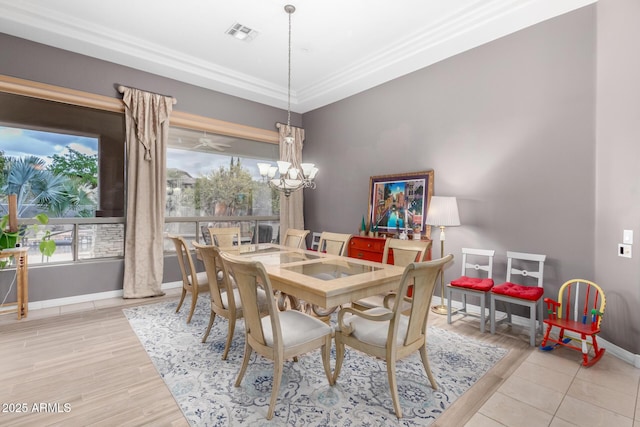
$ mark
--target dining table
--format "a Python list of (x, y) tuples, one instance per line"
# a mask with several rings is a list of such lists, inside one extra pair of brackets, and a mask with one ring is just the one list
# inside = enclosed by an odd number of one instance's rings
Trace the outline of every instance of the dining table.
[(233, 246), (228, 252), (262, 263), (265, 267), (273, 288), (290, 297), (292, 307), (299, 308), (297, 301), (301, 300), (308, 304), (326, 308), (331, 308), (390, 291), (397, 290), (404, 268), (398, 266), (303, 249), (294, 248), (268, 243)]

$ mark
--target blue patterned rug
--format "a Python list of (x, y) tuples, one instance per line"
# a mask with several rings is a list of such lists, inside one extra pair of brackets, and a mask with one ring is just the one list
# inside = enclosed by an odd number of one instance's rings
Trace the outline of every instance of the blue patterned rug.
[[(431, 388), (417, 352), (397, 363), (397, 379), (403, 417), (398, 421), (393, 410), (384, 362), (348, 348), (336, 386), (329, 386), (322, 366), (320, 352), (316, 351), (300, 357), (298, 362), (286, 362), (274, 417), (270, 422), (266, 420), (273, 375), (273, 363), (254, 354), (240, 388), (233, 387), (243, 357), (244, 339), (244, 322), (238, 321), (227, 361), (221, 361), (228, 326), (226, 319), (217, 317), (207, 342), (200, 342), (209, 320), (208, 293), (200, 296), (191, 324), (185, 324), (190, 301), (187, 296), (179, 314), (175, 314), (177, 300), (123, 309), (133, 329), (191, 425), (196, 426), (408, 426), (428, 426), (506, 354), (506, 349), (488, 345), (436, 327), (428, 327), (428, 355), (432, 371), (438, 384), (437, 392)], [(335, 361), (335, 346), (332, 350), (332, 368)]]

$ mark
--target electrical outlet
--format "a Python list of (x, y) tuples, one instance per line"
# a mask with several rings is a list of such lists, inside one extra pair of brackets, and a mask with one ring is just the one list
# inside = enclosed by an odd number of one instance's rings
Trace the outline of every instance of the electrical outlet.
[(631, 258), (632, 256), (632, 246), (628, 244), (618, 244), (618, 256), (622, 257)]

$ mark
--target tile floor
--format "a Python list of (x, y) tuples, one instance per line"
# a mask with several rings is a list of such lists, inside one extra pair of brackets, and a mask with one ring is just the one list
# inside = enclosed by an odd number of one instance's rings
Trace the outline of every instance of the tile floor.
[[(465, 427), (536, 427), (540, 426), (561, 427), (575, 426), (588, 427), (640, 427), (640, 370), (610, 354), (605, 354), (597, 364), (589, 368), (581, 367), (576, 352), (563, 348), (555, 349), (553, 358), (533, 347), (528, 357), (485, 402), (474, 416), (466, 423)], [(30, 311), (28, 318), (30, 320), (113, 306), (139, 304), (141, 300), (124, 300), (120, 298), (109, 299)], [(17, 322), (15, 315), (0, 315), (0, 325)], [(180, 288), (166, 290), (168, 297), (179, 295)]]
[(578, 354), (574, 351), (559, 347), (553, 351), (558, 357), (552, 357), (534, 348), (528, 357), (486, 402), (465, 426), (470, 427), (485, 427), (502, 426), (517, 427), (540, 426), (563, 427), (573, 426), (592, 427), (640, 427), (640, 370), (610, 354), (605, 354), (601, 360), (590, 368), (584, 368), (576, 362)]

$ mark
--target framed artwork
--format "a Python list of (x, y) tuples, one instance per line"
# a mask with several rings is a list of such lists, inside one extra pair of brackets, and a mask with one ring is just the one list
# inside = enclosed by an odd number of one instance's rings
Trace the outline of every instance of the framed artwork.
[(382, 233), (396, 233), (403, 230), (412, 230), (430, 237), (430, 227), (425, 225), (427, 210), (433, 191), (434, 170), (428, 171), (370, 177), (369, 196), (369, 222), (371, 227)]

